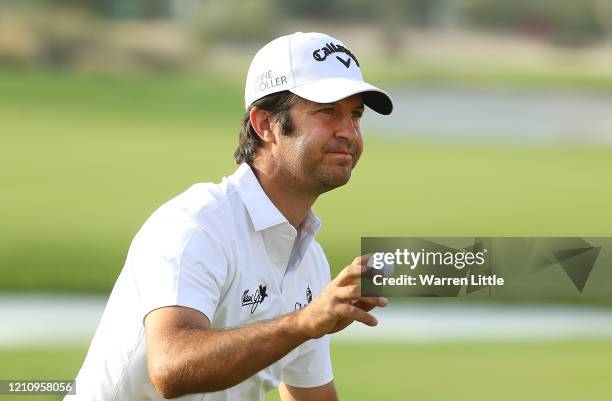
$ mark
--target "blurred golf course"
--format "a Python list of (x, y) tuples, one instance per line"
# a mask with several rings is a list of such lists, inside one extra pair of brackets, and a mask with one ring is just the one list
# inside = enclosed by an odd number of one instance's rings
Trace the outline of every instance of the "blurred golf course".
[[(132, 237), (155, 208), (197, 182), (217, 182), (235, 169), (233, 155), (242, 111), (242, 77), (175, 75), (112, 76), (7, 68), (0, 70), (0, 168), (2, 172), (0, 252), (0, 292), (71, 292), (108, 294), (122, 266)], [(384, 132), (364, 132), (365, 152), (348, 186), (321, 196), (315, 208), (323, 223), (319, 239), (332, 265), (332, 276), (359, 254), (361, 236), (612, 236), (612, 185), (612, 147), (599, 147), (452, 145), (384, 136)], [(612, 340), (562, 342), (439, 344), (424, 345), (402, 344), (361, 345), (334, 343), (332, 347), (337, 387), (343, 400), (508, 400), (603, 401), (612, 399)], [(79, 346), (63, 349), (0, 349), (0, 378), (74, 378), (87, 349)], [(51, 400), (59, 397), (18, 397), (22, 400)]]
[[(2, 257), (1, 290), (108, 292), (119, 273), (131, 239), (147, 217), (160, 205), (196, 182), (217, 182), (236, 168), (233, 157), (242, 110), (241, 77), (231, 80), (168, 76), (128, 77), (94, 76), (46, 72), (0, 71), (0, 118), (3, 138), (0, 153), (3, 174), (2, 209), (3, 230), (0, 234), (0, 253)], [(314, 207), (324, 223), (319, 237), (335, 273), (358, 254), (361, 236), (604, 236), (612, 234), (612, 188), (609, 184), (612, 162), (612, 148), (551, 147), (541, 148), (417, 143), (364, 131), (365, 151), (349, 185), (322, 196)]]
[[(612, 341), (574, 342), (503, 343), (410, 345), (401, 343), (396, 344), (364, 345), (332, 344), (335, 380), (341, 400), (414, 400), (435, 401), (439, 400), (478, 401), (494, 400), (503, 401), (525, 400), (586, 401), (605, 401), (610, 399), (610, 356), (612, 352)], [(60, 348), (56, 349), (31, 349), (27, 351), (6, 351), (1, 353), (0, 377), (39, 378), (43, 377), (64, 378), (73, 377), (86, 354), (84, 349)], [(29, 401), (62, 399), (57, 396), (19, 396), (18, 400)], [(279, 400), (275, 390), (266, 400)], [(0, 395), (0, 399), (12, 399)]]

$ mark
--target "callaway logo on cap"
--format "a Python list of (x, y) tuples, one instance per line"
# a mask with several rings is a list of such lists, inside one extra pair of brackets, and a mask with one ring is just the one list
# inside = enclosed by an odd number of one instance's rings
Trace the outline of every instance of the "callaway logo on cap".
[(245, 91), (245, 108), (266, 95), (287, 90), (305, 99), (320, 103), (331, 103), (362, 92), (365, 105), (377, 112), (386, 115), (390, 114), (393, 108), (392, 100), (385, 92), (364, 81), (357, 58), (342, 42), (330, 36), (319, 33), (297, 33), (280, 37), (272, 41), (259, 50), (252, 60), (247, 76)]

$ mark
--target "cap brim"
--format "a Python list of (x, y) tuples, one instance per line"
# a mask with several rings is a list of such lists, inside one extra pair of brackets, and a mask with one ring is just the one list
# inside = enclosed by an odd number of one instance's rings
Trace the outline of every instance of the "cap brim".
[(306, 84), (290, 89), (291, 92), (301, 97), (314, 102), (321, 103), (330, 103), (335, 102), (356, 94), (362, 93), (364, 104), (376, 112), (385, 115), (389, 115), (393, 109), (393, 103), (389, 95), (383, 91), (367, 82), (342, 78), (328, 78)]

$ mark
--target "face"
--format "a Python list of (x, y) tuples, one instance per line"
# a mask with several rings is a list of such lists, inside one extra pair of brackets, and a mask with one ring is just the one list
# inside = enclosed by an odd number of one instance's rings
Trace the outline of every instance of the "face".
[(302, 99), (297, 102), (290, 110), (294, 131), (288, 135), (276, 135), (278, 140), (274, 150), (275, 156), (291, 184), (295, 185), (302, 190), (319, 194), (346, 184), (350, 178), (352, 170), (357, 163), (363, 150), (363, 143), (360, 127), (360, 121), (364, 111), (362, 96), (358, 94), (333, 103), (325, 104), (317, 103)]

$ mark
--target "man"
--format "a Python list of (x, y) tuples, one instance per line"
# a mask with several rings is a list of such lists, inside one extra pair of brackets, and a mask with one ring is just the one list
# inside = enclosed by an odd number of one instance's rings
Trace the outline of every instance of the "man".
[(375, 306), (386, 306), (386, 298), (360, 298), (361, 257), (354, 260), (332, 282), (324, 253), (314, 238), (321, 224), (310, 208), (320, 194), (347, 183), (363, 149), (359, 123), (365, 105), (385, 115), (392, 111), (391, 99), (382, 91), (363, 81), (356, 56), (337, 39), (318, 33), (296, 33), (271, 41), (255, 55), (248, 73), (245, 92), (246, 112), (235, 157), (241, 167), (219, 184), (197, 184), (156, 211), (136, 235), (76, 383), (78, 400), (157, 400), (182, 396), (187, 400), (262, 400), (266, 392), (279, 385), (282, 400), (337, 400), (329, 355), (329, 334), (342, 330), (356, 320), (373, 327), (378, 322), (367, 312)]

